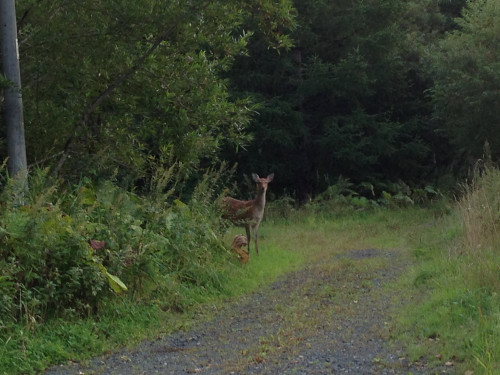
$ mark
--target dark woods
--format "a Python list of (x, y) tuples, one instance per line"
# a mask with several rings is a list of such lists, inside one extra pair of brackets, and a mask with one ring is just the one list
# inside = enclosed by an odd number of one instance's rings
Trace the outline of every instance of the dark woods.
[[(17, 1), (19, 46), (22, 75), (28, 162), (30, 168), (48, 168), (49, 173), (75, 184), (84, 176), (94, 180), (112, 180), (122, 187), (150, 194), (156, 169), (175, 166), (181, 182), (174, 187), (178, 191), (192, 191), (206, 170), (224, 163), (237, 166), (235, 180), (248, 182), (240, 187), (250, 196), (254, 187), (247, 171), (282, 170), (272, 192), (302, 200), (319, 194), (342, 179), (349, 181), (359, 194), (372, 198), (384, 191), (396, 192), (403, 186), (419, 188), (430, 185), (446, 191), (482, 156), (487, 142), (492, 160), (498, 160), (497, 99), (498, 69), (493, 69), (500, 50), (494, 43), (499, 15), (493, 1), (481, 1), (468, 4), (463, 0), (436, 1), (418, 0), (403, 2), (392, 0), (342, 2), (309, 0), (297, 2), (256, 1), (164, 2), (103, 2), (88, 0), (78, 3)], [(0, 157), (7, 158), (5, 127), (0, 128)]]

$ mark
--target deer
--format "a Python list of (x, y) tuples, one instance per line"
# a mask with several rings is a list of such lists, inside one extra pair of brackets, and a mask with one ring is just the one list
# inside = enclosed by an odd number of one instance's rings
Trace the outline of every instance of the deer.
[(248, 244), (247, 236), (246, 238), (243, 234), (239, 234), (234, 237), (232, 245), (232, 251), (238, 256), (240, 263), (244, 264), (248, 262), (249, 258), (249, 253), (242, 249), (243, 246)]
[(248, 255), (250, 252), (251, 234), (253, 234), (254, 245), (256, 253), (258, 254), (258, 232), (259, 226), (263, 218), (266, 201), (266, 193), (269, 183), (274, 179), (274, 173), (269, 174), (266, 178), (260, 178), (256, 173), (252, 173), (252, 179), (256, 182), (257, 188), (257, 195), (255, 199), (251, 200), (243, 201), (228, 197), (223, 198), (223, 218), (227, 219), (237, 226), (245, 227), (248, 241)]

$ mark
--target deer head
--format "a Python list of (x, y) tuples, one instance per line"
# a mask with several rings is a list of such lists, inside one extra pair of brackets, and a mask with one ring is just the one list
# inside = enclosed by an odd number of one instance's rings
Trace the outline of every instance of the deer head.
[(269, 183), (273, 180), (274, 176), (274, 173), (269, 174), (266, 178), (260, 178), (256, 173), (252, 173), (252, 177), (253, 179), (257, 184), (257, 189), (259, 193), (265, 193), (267, 189)]

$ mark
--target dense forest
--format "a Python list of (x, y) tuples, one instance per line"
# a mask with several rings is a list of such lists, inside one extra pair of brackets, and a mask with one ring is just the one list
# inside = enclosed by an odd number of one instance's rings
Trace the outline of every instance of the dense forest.
[(135, 300), (160, 300), (161, 308), (184, 310), (190, 303), (184, 292), (192, 287), (218, 290), (223, 276), (221, 265), (230, 259), (221, 239), (227, 226), (215, 212), (219, 199), (228, 193), (243, 198), (254, 195), (253, 171), (262, 176), (275, 173), (269, 198), (282, 203), (283, 210), (340, 196), (358, 208), (425, 202), (457, 191), (455, 187), (481, 165), (492, 165), (500, 159), (500, 0), (164, 0), (79, 0), (17, 0), (15, 4), (28, 179), (21, 205), (9, 165), (9, 140), (3, 103), (13, 83), (1, 74), (0, 179), (0, 327), (49, 320), (54, 317), (91, 316), (105, 308), (106, 302), (124, 291)]
[[(496, 1), (426, 0), (403, 2), (392, 0), (340, 2), (306, 0), (293, 4), (289, 1), (217, 2), (152, 2), (146, 0), (132, 3), (124, 1), (105, 2), (83, 1), (78, 3), (33, 1), (17, 1), (19, 47), (28, 163), (30, 168), (49, 168), (51, 173), (73, 183), (83, 177), (114, 180), (122, 187), (146, 193), (156, 164), (179, 166), (186, 182), (176, 188), (190, 187), (206, 169), (225, 163), (236, 166), (239, 181), (253, 171), (263, 174), (273, 171), (277, 174), (274, 193), (301, 200), (319, 194), (341, 177), (351, 180), (360, 194), (379, 194), (384, 190), (431, 185), (446, 191), (456, 178), (465, 175), (477, 159), (483, 159), (486, 145), (490, 158), (498, 160), (497, 111), (499, 70), (497, 66), (498, 45), (497, 38), (498, 11)], [(4, 127), (0, 129), (0, 156), (7, 158), (6, 135)]]

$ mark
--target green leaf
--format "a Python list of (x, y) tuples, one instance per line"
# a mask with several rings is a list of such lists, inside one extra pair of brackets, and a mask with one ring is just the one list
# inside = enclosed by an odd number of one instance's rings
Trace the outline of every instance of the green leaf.
[(98, 264), (98, 266), (102, 272), (107, 278), (110, 286), (115, 293), (120, 293), (128, 290), (127, 286), (120, 280), (118, 276), (109, 273), (107, 270), (102, 264)]
[(79, 192), (79, 196), (80, 202), (83, 205), (90, 205), (90, 206), (96, 203), (96, 197), (95, 192), (91, 189), (86, 187), (82, 187)]

